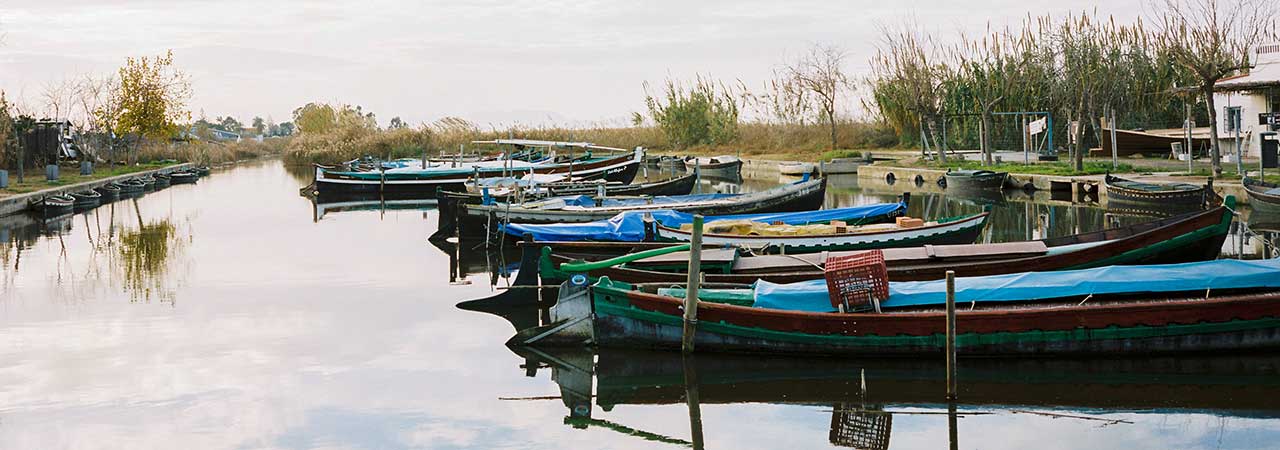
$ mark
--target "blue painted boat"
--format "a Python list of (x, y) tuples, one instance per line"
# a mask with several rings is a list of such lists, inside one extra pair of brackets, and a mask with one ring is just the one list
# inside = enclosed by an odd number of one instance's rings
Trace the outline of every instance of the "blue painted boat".
[[(692, 223), (693, 213), (669, 209), (627, 211), (617, 214), (609, 219), (583, 223), (557, 223), (545, 224), (509, 223), (500, 225), (503, 232), (515, 237), (532, 236), (535, 241), (579, 241), (634, 242), (651, 241), (656, 238), (656, 225), (678, 228), (682, 225)], [(705, 222), (709, 224), (719, 221), (739, 220), (796, 225), (827, 223), (838, 220), (853, 225), (888, 222), (906, 212), (909, 195), (904, 195), (900, 201), (892, 203), (882, 203), (843, 208), (810, 211), (709, 215), (705, 217)], [(646, 224), (645, 215), (652, 217), (652, 222)], [(706, 194), (713, 196), (724, 196), (729, 194)]]

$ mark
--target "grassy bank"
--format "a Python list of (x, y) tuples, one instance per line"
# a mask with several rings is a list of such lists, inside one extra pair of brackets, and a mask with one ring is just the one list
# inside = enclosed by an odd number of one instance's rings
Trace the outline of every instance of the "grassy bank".
[[(27, 170), (23, 182), (19, 183), (16, 170), (9, 170), (10, 186), (0, 190), (0, 197), (37, 191), (44, 189), (144, 171), (187, 162), (199, 165), (214, 165), (281, 154), (288, 142), (288, 138), (275, 138), (259, 142), (252, 140), (225, 143), (200, 141), (163, 143), (145, 143), (139, 147), (135, 156), (118, 155), (114, 164), (103, 162), (95, 164), (94, 173), (86, 176), (80, 175), (78, 163), (61, 166), (59, 181), (49, 182), (45, 180), (43, 168)], [(140, 162), (133, 164), (125, 163), (129, 158)]]
[(51, 182), (45, 180), (43, 169), (26, 173), (23, 181), (19, 183), (16, 172), (10, 172), (10, 183), (8, 188), (0, 189), (0, 197), (31, 192), (49, 188), (68, 185), (105, 178), (161, 168), (175, 163), (171, 161), (167, 162), (156, 161), (134, 165), (96, 166), (93, 175), (80, 175), (78, 167), (64, 166), (60, 168), (59, 180)]
[(416, 129), (377, 130), (358, 127), (346, 127), (315, 134), (303, 132), (292, 140), (284, 150), (285, 162), (291, 164), (334, 164), (365, 156), (374, 156), (384, 158), (420, 157), (424, 154), (456, 153), (461, 145), (468, 152), (478, 151), (491, 152), (495, 149), (475, 147), (471, 141), (511, 138), (562, 141), (585, 141), (607, 146), (629, 149), (640, 146), (656, 153), (705, 155), (730, 154), (766, 159), (814, 160), (858, 156), (866, 149), (882, 149), (895, 145), (897, 140), (890, 129), (875, 124), (848, 122), (837, 124), (837, 136), (842, 148), (830, 152), (829, 128), (816, 125), (791, 125), (756, 123), (740, 123), (736, 138), (727, 143), (681, 148), (673, 147), (660, 129), (650, 126), (618, 127), (511, 127), (503, 129), (482, 130), (473, 124), (455, 119), (442, 121)]

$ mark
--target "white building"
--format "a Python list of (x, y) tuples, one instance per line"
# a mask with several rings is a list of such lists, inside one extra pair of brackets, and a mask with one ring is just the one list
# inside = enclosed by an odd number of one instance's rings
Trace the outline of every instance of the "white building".
[(1260, 124), (1260, 114), (1280, 113), (1280, 43), (1271, 44), (1259, 45), (1254, 56), (1255, 65), (1249, 74), (1225, 78), (1216, 82), (1214, 96), (1215, 106), (1219, 108), (1217, 125), (1223, 157), (1236, 155), (1236, 139), (1238, 135), (1246, 157), (1260, 157), (1260, 132), (1280, 130), (1279, 126)]

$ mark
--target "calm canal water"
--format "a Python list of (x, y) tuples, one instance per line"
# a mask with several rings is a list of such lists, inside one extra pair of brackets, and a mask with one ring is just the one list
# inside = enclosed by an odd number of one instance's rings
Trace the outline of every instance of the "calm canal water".
[[(47, 222), (21, 216), (0, 219), (0, 448), (679, 448), (947, 448), (1277, 448), (1280, 441), (1280, 357), (1266, 355), (1110, 361), (961, 361), (961, 398), (952, 415), (943, 401), (942, 365), (931, 361), (745, 358), (621, 352), (515, 353), (503, 345), (518, 324), (538, 323), (539, 311), (502, 311), (501, 315), (459, 310), (459, 301), (495, 295), (518, 255), (464, 244), (430, 243), (438, 213), (430, 206), (382, 209), (365, 205), (315, 205), (297, 193), (310, 177), (308, 169), (290, 171), (276, 160), (219, 171), (195, 185), (182, 185)], [(1016, 199), (996, 200), (988, 241), (1014, 240), (1097, 229), (1109, 223), (1143, 220), (1090, 207)], [(828, 206), (890, 200), (905, 186), (858, 186), (854, 177), (833, 179)], [(931, 218), (978, 211), (983, 203), (917, 193), (910, 213)], [(1225, 255), (1264, 256), (1261, 239), (1232, 237), (1224, 247)], [(756, 190), (778, 184), (779, 179), (751, 179), (741, 183), (705, 183), (705, 189)]]

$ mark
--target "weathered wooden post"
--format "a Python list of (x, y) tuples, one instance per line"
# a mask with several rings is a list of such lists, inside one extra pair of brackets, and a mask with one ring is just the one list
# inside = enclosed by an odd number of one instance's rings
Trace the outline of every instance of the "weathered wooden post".
[(955, 295), (955, 274), (954, 270), (948, 270), (945, 275), (946, 283), (946, 360), (947, 400), (956, 400), (957, 383), (956, 378), (956, 318)]
[(1190, 104), (1184, 101), (1185, 119), (1184, 123), (1185, 139), (1185, 146), (1184, 150), (1186, 154), (1188, 165), (1188, 175), (1192, 174), (1193, 170), (1192, 159), (1193, 161), (1192, 130), (1192, 121), (1191, 108)]
[(379, 161), (380, 178), (379, 193), (380, 195), (384, 194), (385, 190), (386, 177), (385, 176), (385, 166)]
[(697, 321), (697, 303), (698, 291), (701, 279), (700, 272), (701, 253), (704, 217), (700, 215), (693, 216), (692, 233), (690, 244), (690, 258), (688, 270), (688, 278), (684, 306), (682, 341), (682, 353), (692, 353), (694, 349), (694, 339)]

